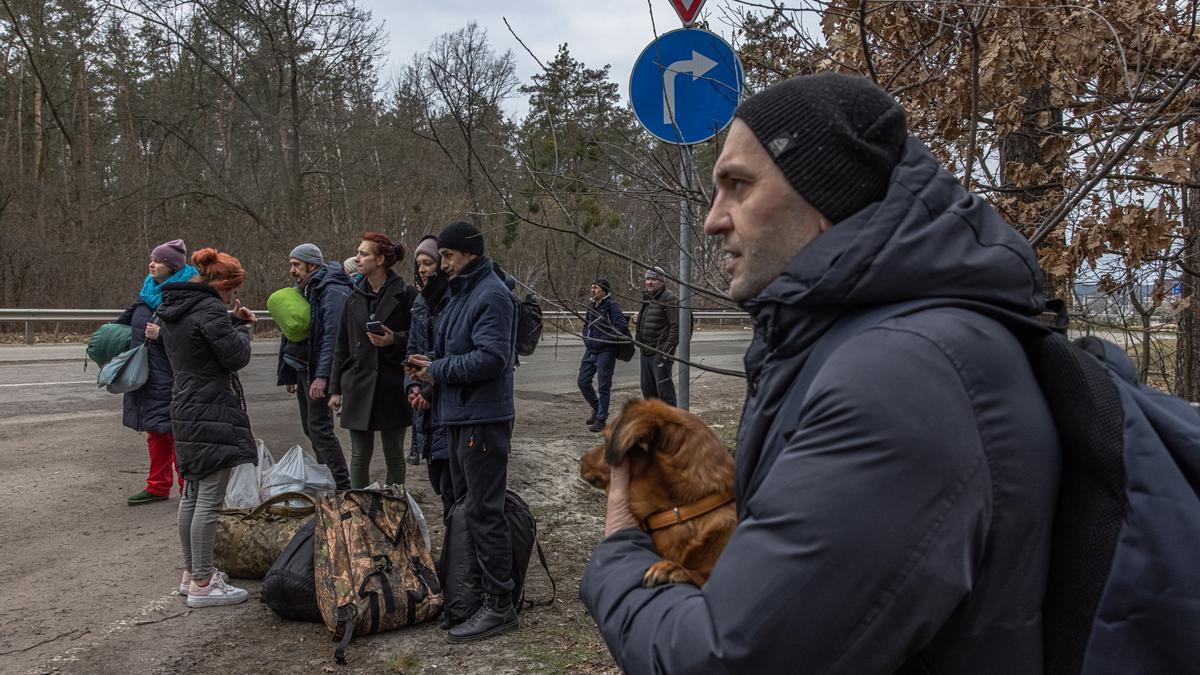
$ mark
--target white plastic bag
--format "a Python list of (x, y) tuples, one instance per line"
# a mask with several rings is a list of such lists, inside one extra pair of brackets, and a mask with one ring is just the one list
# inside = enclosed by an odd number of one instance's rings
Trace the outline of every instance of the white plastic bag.
[(263, 501), (287, 492), (302, 492), (316, 497), (322, 492), (337, 489), (331, 472), (327, 467), (317, 462), (314, 456), (306, 452), (300, 445), (293, 445), (273, 467), (264, 481), (261, 493)]
[(261, 494), (263, 479), (272, 470), (273, 458), (262, 439), (256, 439), (256, 444), (258, 459), (257, 465), (251, 464), (242, 464), (234, 467), (227, 488), (225, 499), (225, 508), (234, 509), (251, 509), (259, 505), (262, 501)]

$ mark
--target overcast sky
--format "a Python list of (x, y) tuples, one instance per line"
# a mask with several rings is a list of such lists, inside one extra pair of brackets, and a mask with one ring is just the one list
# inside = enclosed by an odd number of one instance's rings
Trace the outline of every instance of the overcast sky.
[(414, 53), (424, 50), (440, 34), (458, 29), (473, 20), (488, 31), (489, 42), (500, 52), (511, 49), (516, 59), (519, 76), (524, 84), (540, 70), (532, 57), (523, 49), (504, 24), (504, 17), (529, 48), (544, 62), (552, 58), (560, 44), (567, 43), (573, 56), (592, 69), (611, 64), (610, 77), (619, 84), (622, 97), (627, 95), (629, 74), (635, 59), (654, 36), (650, 13), (652, 8), (659, 33), (680, 27), (679, 19), (667, 0), (630, 0), (451, 0), (413, 1), (361, 0), (377, 20), (382, 20), (388, 36), (389, 59), (380, 76), (385, 81), (411, 60)]

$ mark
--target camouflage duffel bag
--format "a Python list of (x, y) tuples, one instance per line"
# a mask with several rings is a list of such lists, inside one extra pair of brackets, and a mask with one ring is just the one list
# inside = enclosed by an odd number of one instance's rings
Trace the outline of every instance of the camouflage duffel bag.
[(333, 640), (340, 641), (334, 653), (337, 663), (345, 664), (345, 651), (353, 636), (390, 631), (436, 618), (442, 608), (442, 595), (431, 554), (403, 490), (396, 485), (380, 490), (351, 490), (323, 495), (318, 505), (315, 535), (314, 570), (317, 600), (324, 624), (333, 632)]
[[(301, 527), (312, 518), (317, 504), (311, 496), (296, 491), (278, 495), (251, 509), (224, 509), (219, 513), (214, 548), (214, 566), (234, 578), (261, 579)], [(300, 500), (307, 503), (302, 508), (281, 503), (289, 500)]]

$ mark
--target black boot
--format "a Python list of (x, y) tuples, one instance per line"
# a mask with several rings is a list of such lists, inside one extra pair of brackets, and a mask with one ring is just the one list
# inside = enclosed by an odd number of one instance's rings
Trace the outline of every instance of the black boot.
[(486, 639), (504, 632), (518, 628), (519, 622), (515, 609), (510, 601), (504, 602), (502, 606), (493, 606), (501, 603), (493, 603), (489, 597), (485, 596), (482, 605), (472, 616), (462, 623), (450, 629), (448, 636), (449, 642), (454, 643), (465, 642)]
[(589, 427), (593, 426), (597, 420), (597, 414), (595, 410), (591, 415), (586, 421), (586, 425)]

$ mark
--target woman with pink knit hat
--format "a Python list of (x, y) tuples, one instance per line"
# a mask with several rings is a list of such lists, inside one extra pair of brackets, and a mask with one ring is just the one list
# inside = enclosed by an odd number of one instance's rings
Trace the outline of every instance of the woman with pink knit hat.
[(186, 281), (197, 274), (197, 270), (186, 263), (186, 247), (183, 240), (177, 239), (156, 246), (150, 254), (147, 274), (135, 301), (115, 322), (132, 326), (130, 349), (145, 343), (148, 349), (149, 377), (141, 388), (124, 394), (123, 409), (123, 425), (134, 430), (146, 433), (150, 460), (145, 489), (126, 498), (130, 507), (169, 499), (174, 475), (179, 475), (180, 492), (183, 488), (183, 480), (176, 467), (175, 447), (169, 410), (174, 376), (171, 365), (159, 339), (159, 325), (155, 316), (162, 300), (162, 286), (168, 283)]

